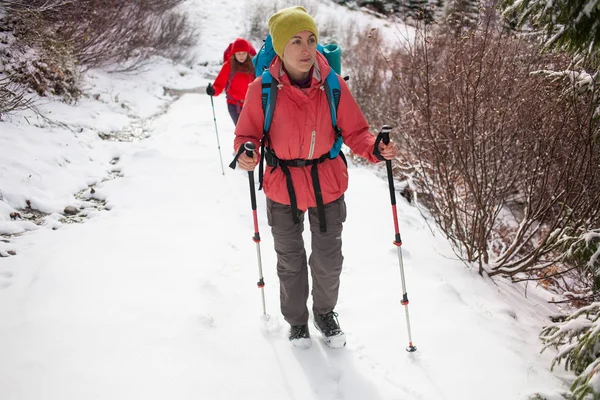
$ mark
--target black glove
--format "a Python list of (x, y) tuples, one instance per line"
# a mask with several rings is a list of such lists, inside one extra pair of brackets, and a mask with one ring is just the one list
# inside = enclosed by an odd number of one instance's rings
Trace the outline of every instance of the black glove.
[(213, 96), (215, 93), (214, 87), (209, 83), (206, 89), (206, 94), (210, 96)]

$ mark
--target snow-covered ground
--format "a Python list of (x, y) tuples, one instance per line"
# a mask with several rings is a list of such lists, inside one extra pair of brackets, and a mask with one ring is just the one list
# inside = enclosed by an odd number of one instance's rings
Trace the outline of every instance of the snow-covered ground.
[[(416, 208), (397, 196), (413, 340), (419, 351), (409, 354), (399, 269), (387, 182), (381, 165), (368, 168), (350, 165), (350, 188), (347, 193), (348, 217), (343, 235), (345, 263), (337, 312), (349, 343), (341, 350), (326, 348), (313, 328), (314, 346), (308, 350), (293, 349), (287, 340), (287, 326), (279, 312), (279, 295), (272, 239), (266, 221), (264, 194), (257, 193), (267, 318), (263, 318), (260, 292), (256, 287), (258, 272), (247, 173), (226, 168), (232, 157), (233, 128), (223, 97), (214, 98), (217, 134), (209, 96), (189, 93), (173, 101), (162, 88), (192, 88), (206, 85), (218, 70), (222, 51), (233, 38), (244, 34), (245, 2), (189, 0), (183, 6), (202, 30), (196, 51), (198, 65), (191, 68), (158, 60), (145, 72), (132, 75), (90, 71), (86, 77), (86, 96), (73, 106), (49, 101), (41, 106), (54, 125), (25, 111), (0, 124), (0, 234), (0, 342), (0, 400), (178, 399), (347, 400), (522, 400), (536, 392), (549, 394), (566, 390), (565, 373), (549, 371), (551, 352), (540, 353), (539, 330), (554, 310), (545, 302), (547, 295), (532, 285), (526, 287), (483, 279), (456, 260), (441, 234), (434, 235)], [(395, 26), (323, 0), (319, 4), (319, 16), (381, 27), (392, 38)], [(16, 212), (28, 213), (27, 200), (32, 208), (49, 214), (41, 226), (9, 215)], [(82, 224), (60, 222), (66, 206), (80, 207), (87, 216)], [(139, 140), (124, 142), (101, 140), (98, 135), (134, 131)]]

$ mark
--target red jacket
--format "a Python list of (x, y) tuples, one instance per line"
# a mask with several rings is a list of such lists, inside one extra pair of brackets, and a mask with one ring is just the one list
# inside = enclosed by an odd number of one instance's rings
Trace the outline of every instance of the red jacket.
[(227, 102), (231, 104), (240, 104), (244, 101), (249, 84), (254, 80), (254, 75), (246, 72), (241, 72), (231, 73), (231, 61), (227, 61), (223, 65), (213, 85), (215, 91), (214, 96), (219, 96), (225, 89), (227, 97)]
[[(270, 146), (280, 159), (315, 159), (330, 151), (335, 139), (327, 98), (323, 85), (330, 68), (322, 55), (317, 52), (317, 59), (310, 88), (302, 89), (291, 85), (289, 78), (283, 71), (281, 61), (278, 56), (270, 67), (270, 72), (280, 83), (269, 134)], [(373, 154), (375, 137), (370, 131), (366, 120), (343, 79), (338, 76), (341, 90), (341, 96), (337, 114), (337, 123), (342, 132), (344, 143), (355, 153), (374, 163), (379, 161)], [(259, 150), (263, 131), (264, 115), (261, 102), (261, 91), (262, 79), (258, 78), (249, 87), (245, 104), (235, 129), (234, 150), (251, 140)], [(329, 159), (318, 165), (318, 170), (324, 204), (336, 201), (348, 188), (348, 172), (345, 164), (341, 157), (333, 159)], [(317, 207), (311, 176), (311, 166), (290, 168), (299, 210), (305, 211), (310, 207)], [(275, 202), (290, 205), (290, 201), (284, 174), (280, 168), (272, 168), (267, 166), (264, 175), (263, 186), (266, 196)]]

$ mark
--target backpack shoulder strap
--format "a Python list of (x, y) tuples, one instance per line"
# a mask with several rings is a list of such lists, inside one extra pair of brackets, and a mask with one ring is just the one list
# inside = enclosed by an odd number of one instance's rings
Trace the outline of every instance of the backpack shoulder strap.
[(271, 72), (267, 69), (262, 72), (261, 101), (264, 115), (263, 136), (261, 140), (261, 145), (259, 169), (259, 190), (262, 190), (263, 176), (263, 171), (266, 143), (268, 139), (268, 135), (276, 102), (278, 86), (278, 81), (272, 77)]
[(336, 136), (341, 136), (341, 131), (337, 125), (337, 110), (339, 105), (341, 94), (341, 90), (338, 78), (336, 73), (335, 73), (332, 68), (327, 76), (324, 84), (330, 110), (331, 116), (332, 124), (336, 132)]
[(278, 86), (278, 81), (273, 78), (269, 70), (262, 71), (262, 106), (264, 115), (263, 138), (267, 135), (269, 131), (273, 113), (274, 112), (277, 94)]
[(337, 124), (337, 112), (341, 95), (341, 89), (337, 74), (332, 68), (326, 78), (324, 86), (327, 97), (331, 115), (332, 124), (336, 135), (336, 139), (329, 153), (329, 157), (333, 159), (334, 158), (341, 154), (345, 162), (341, 148), (343, 144), (342, 132), (341, 131)]

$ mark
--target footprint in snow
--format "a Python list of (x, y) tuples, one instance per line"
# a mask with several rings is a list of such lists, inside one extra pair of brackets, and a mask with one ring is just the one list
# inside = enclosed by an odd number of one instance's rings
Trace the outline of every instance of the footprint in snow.
[(5, 289), (6, 289), (12, 285), (12, 281), (13, 275), (11, 272), (0, 272), (0, 290)]
[(201, 315), (199, 318), (200, 325), (205, 328), (216, 328), (215, 318), (211, 315)]

